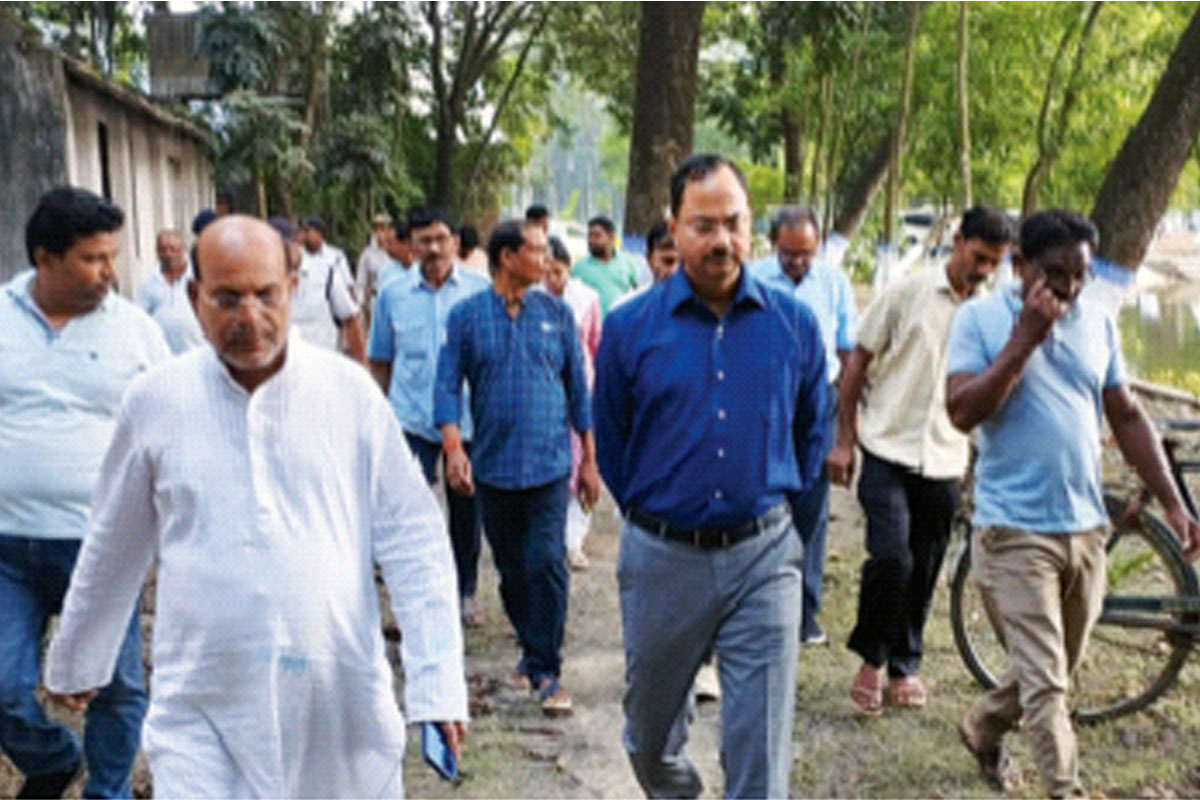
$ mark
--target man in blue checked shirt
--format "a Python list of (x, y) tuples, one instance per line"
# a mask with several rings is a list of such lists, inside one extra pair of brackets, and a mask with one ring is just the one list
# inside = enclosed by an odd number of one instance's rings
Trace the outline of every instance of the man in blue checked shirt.
[[(487, 279), (455, 262), (454, 219), (442, 208), (429, 207), (412, 210), (407, 223), (418, 269), (412, 279), (388, 282), (378, 294), (371, 323), (368, 351), (370, 370), (391, 402), (409, 446), (420, 462), (428, 483), (436, 483), (437, 462), (442, 455), (442, 436), (434, 424), (433, 389), (439, 351), (446, 338), (446, 326), (451, 308), (461, 300), (488, 288)], [(466, 625), (478, 624), (475, 596), (480, 545), (480, 525), (476, 499), (454, 491), (447, 482), (446, 495), (451, 542), (454, 553), (462, 618)], [(464, 414), (460, 429), (464, 449), (469, 455), (472, 430), (470, 414)]]
[(722, 757), (727, 797), (783, 797), (788, 795), (802, 580), (802, 548), (784, 498), (818, 474), (826, 447), (827, 371), (820, 332), (811, 310), (793, 297), (757, 281), (741, 265), (750, 245), (750, 210), (744, 177), (730, 161), (714, 155), (697, 155), (684, 160), (671, 179), (670, 229), (683, 263), (680, 272), (612, 310), (606, 320), (597, 359), (595, 407), (598, 455), (602, 475), (626, 517), (618, 569), (626, 666), (624, 743), (639, 783), (649, 797), (697, 797), (703, 786), (685, 751), (688, 697), (696, 670), (711, 651), (718, 656), (722, 698)]
[[(579, 501), (589, 508), (599, 499), (599, 481), (582, 351), (572, 311), (560, 298), (530, 288), (542, 281), (546, 269), (547, 235), (539, 226), (511, 220), (497, 225), (486, 246), (493, 279), (492, 288), (461, 301), (448, 315), (446, 342), (440, 353), (434, 399), (434, 421), (441, 429), (450, 486), (468, 496), (478, 487), (485, 531), (501, 578), (500, 590), (505, 610), (516, 632), (523, 655), (511, 680), (538, 690), (544, 714), (569, 714), (572, 699), (559, 683), (568, 586), (565, 533), (571, 455), (568, 423), (580, 434), (584, 450), (579, 472)], [(475, 431), (474, 452), (467, 457), (460, 432), (462, 383), (469, 382)]]
[[(830, 389), (827, 421), (827, 443), (832, 446), (837, 414), (837, 383), (843, 366), (854, 348), (858, 316), (849, 280), (841, 270), (820, 258), (820, 227), (816, 213), (808, 206), (785, 206), (778, 211), (772, 225), (776, 252), (773, 266), (755, 274), (764, 282), (788, 292), (808, 306), (816, 317), (823, 342)], [(801, 640), (804, 645), (826, 644), (828, 640), (817, 619), (821, 603), (826, 536), (828, 526), (830, 481), (827, 471), (822, 469), (813, 483), (788, 497), (795, 524), (805, 548)]]

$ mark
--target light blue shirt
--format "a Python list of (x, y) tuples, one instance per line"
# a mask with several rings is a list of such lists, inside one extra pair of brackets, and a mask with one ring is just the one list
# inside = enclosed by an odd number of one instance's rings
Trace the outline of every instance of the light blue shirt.
[(790, 293), (810, 308), (816, 318), (824, 346), (829, 382), (837, 381), (842, 365), (837, 353), (855, 348), (858, 323), (858, 314), (849, 280), (841, 270), (820, 260), (814, 260), (804, 278), (797, 284), (782, 270), (777, 257), (773, 257), (773, 267), (760, 267), (756, 277), (769, 285)]
[[(441, 435), (433, 420), (433, 396), (438, 354), (446, 339), (447, 321), (451, 308), (461, 300), (490, 287), (488, 279), (456, 264), (440, 288), (434, 289), (414, 267), (414, 278), (399, 276), (384, 287), (375, 302), (368, 347), (368, 359), (393, 364), (388, 396), (402, 428), (430, 442), (441, 443)], [(472, 439), (472, 424), (464, 389), (463, 416), (459, 427), (464, 440)]]
[[(1103, 500), (1100, 469), (1103, 390), (1126, 382), (1118, 332), (1113, 320), (1100, 305), (1080, 297), (1030, 357), (1012, 393), (997, 411), (979, 426), (973, 525), (1013, 527), (1043, 533), (1066, 533), (1084, 531), (1108, 524)], [(950, 333), (947, 374), (981, 372), (990, 366), (1010, 338), (1022, 307), (1019, 285), (1009, 285), (987, 297), (969, 301), (956, 311)]]
[(377, 296), (390, 283), (394, 280), (399, 279), (409, 282), (413, 282), (415, 277), (420, 274), (419, 264), (415, 263), (406, 268), (399, 260), (389, 259), (379, 270), (376, 280), (376, 290)]
[(53, 330), (28, 291), (36, 271), (30, 270), (20, 273), (0, 289), (0, 534), (52, 539), (82, 538), (85, 528), (91, 493), (115, 427), (115, 419), (125, 388), (133, 378), (171, 355), (159, 326), (138, 306), (111, 292), (94, 311), (74, 317), (58, 330)]

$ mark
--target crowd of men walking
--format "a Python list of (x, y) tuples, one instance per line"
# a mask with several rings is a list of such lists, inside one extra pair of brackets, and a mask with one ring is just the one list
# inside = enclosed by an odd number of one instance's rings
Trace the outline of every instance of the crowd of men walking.
[[(830, 484), (856, 485), (867, 522), (857, 621), (847, 643), (863, 662), (847, 689), (856, 713), (925, 706), (930, 694), (920, 675), (924, 629), (968, 458), (969, 433), (977, 428), (972, 555), (985, 601), (1009, 652), (1007, 678), (965, 714), (958, 732), (991, 787), (1003, 791), (1010, 771), (1002, 740), (1021, 723), (1050, 796), (1082, 791), (1066, 693), (1103, 599), (1106, 522), (1099, 477), (1100, 416), (1164, 508), (1189, 557), (1200, 551), (1200, 526), (1185, 512), (1150, 424), (1128, 390), (1113, 319), (1082, 295), (1096, 229), (1073, 211), (1037, 211), (1016, 227), (1003, 211), (975, 206), (961, 217), (948, 259), (886, 287), (859, 316), (847, 276), (823, 251), (818, 215), (805, 207), (783, 207), (771, 223), (772, 254), (751, 263), (751, 212), (745, 178), (729, 159), (700, 154), (682, 161), (671, 178), (668, 218), (647, 232), (645, 260), (619, 252), (607, 217), (588, 222), (588, 254), (575, 263), (541, 207), (496, 225), (485, 241), (441, 208), (415, 208), (401, 223), (379, 216), (354, 272), (315, 216), (300, 222), (201, 212), (190, 253), (180, 230), (158, 234), (158, 267), (129, 302), (112, 290), (122, 211), (85, 189), (58, 188), (42, 197), (25, 230), (30, 266), (0, 292), (0, 747), (26, 777), (20, 796), (57, 797), (86, 765), (85, 796), (129, 796), (132, 760), (141, 742), (160, 796), (401, 796), (405, 721), (424, 723), (457, 756), (468, 731), (462, 630), (478, 624), (477, 561), (486, 536), (520, 653), (507, 681), (530, 692), (548, 716), (571, 713), (573, 698), (561, 679), (570, 570), (588, 568), (584, 542), (603, 479), (624, 520), (617, 570), (625, 658), (624, 747), (647, 797), (697, 797), (703, 785), (685, 750), (697, 673), (714, 662), (720, 683), (724, 794), (735, 798), (788, 795), (799, 648), (829, 641), (820, 620)], [(394, 701), (375, 590), (379, 570), (402, 634), (404, 717)], [(157, 564), (152, 683), (144, 687), (137, 599), (152, 563)], [(35, 700), (39, 682), (57, 702), (86, 712), (83, 744)], [(1020, 282), (987, 288), (994, 271), (1010, 256)], [(62, 618), (42, 665), (40, 639), (54, 614)], [(431, 490), (442, 477), (445, 514)]]

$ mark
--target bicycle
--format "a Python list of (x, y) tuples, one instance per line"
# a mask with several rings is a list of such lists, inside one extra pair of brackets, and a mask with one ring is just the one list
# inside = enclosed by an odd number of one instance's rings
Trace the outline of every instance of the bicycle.
[[(1082, 724), (1094, 724), (1145, 709), (1172, 686), (1200, 636), (1200, 583), (1194, 570), (1183, 558), (1177, 538), (1163, 519), (1147, 507), (1151, 495), (1144, 487), (1130, 497), (1108, 488), (1103, 497), (1113, 527), (1108, 543), (1108, 585), (1103, 610), (1072, 683), (1073, 719)], [(970, 519), (964, 516), (956, 519), (954, 537), (961, 551), (953, 568), (950, 590), (950, 615), (956, 646), (970, 673), (984, 689), (994, 688), (1005, 664), (1004, 649), (970, 574)], [(1200, 458), (1180, 458), (1183, 441), (1168, 434), (1200, 431), (1200, 422), (1185, 420), (1158, 420), (1172, 474), (1189, 513), (1197, 515), (1196, 502), (1184, 478), (1189, 473), (1200, 473)]]

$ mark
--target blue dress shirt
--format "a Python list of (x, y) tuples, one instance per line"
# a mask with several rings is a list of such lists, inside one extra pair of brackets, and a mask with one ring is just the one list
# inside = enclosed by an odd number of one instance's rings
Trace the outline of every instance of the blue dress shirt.
[(790, 293), (813, 311), (823, 340), (829, 381), (834, 382), (839, 378), (841, 367), (839, 352), (854, 350), (858, 323), (858, 314), (849, 280), (841, 270), (819, 259), (814, 260), (806, 274), (799, 283), (795, 283), (783, 270), (779, 263), (778, 258), (774, 256), (773, 265), (756, 275), (762, 282)]
[(545, 292), (526, 291), (519, 314), (510, 318), (503, 298), (491, 288), (459, 302), (451, 311), (447, 323), (447, 340), (440, 353), (434, 399), (434, 421), (437, 426), (460, 422), (462, 380), (467, 379), (471, 392), (470, 406), (475, 425), (472, 459), (473, 474), (479, 481), (497, 488), (513, 490), (539, 487), (569, 474), (571, 457), (568, 422), (581, 434), (593, 427), (582, 352), (573, 313), (563, 301)]
[(599, 470), (623, 511), (633, 506), (679, 527), (731, 526), (750, 521), (783, 500), (785, 492), (810, 484), (822, 468), (825, 449), (828, 388), (821, 336), (811, 310), (787, 294), (767, 287), (743, 269), (732, 306), (720, 320), (695, 296), (683, 270), (610, 311), (604, 325), (596, 366), (595, 410)]
[[(462, 299), (489, 288), (490, 284), (483, 276), (454, 265), (444, 283), (436, 290), (419, 274), (413, 279), (392, 280), (380, 292), (375, 302), (368, 345), (368, 359), (392, 364), (388, 396), (403, 429), (433, 443), (441, 443), (441, 432), (434, 426), (433, 391), (439, 351), (446, 339), (446, 327), (450, 311)], [(462, 439), (469, 442), (473, 436), (470, 414), (464, 414), (460, 426)]]

